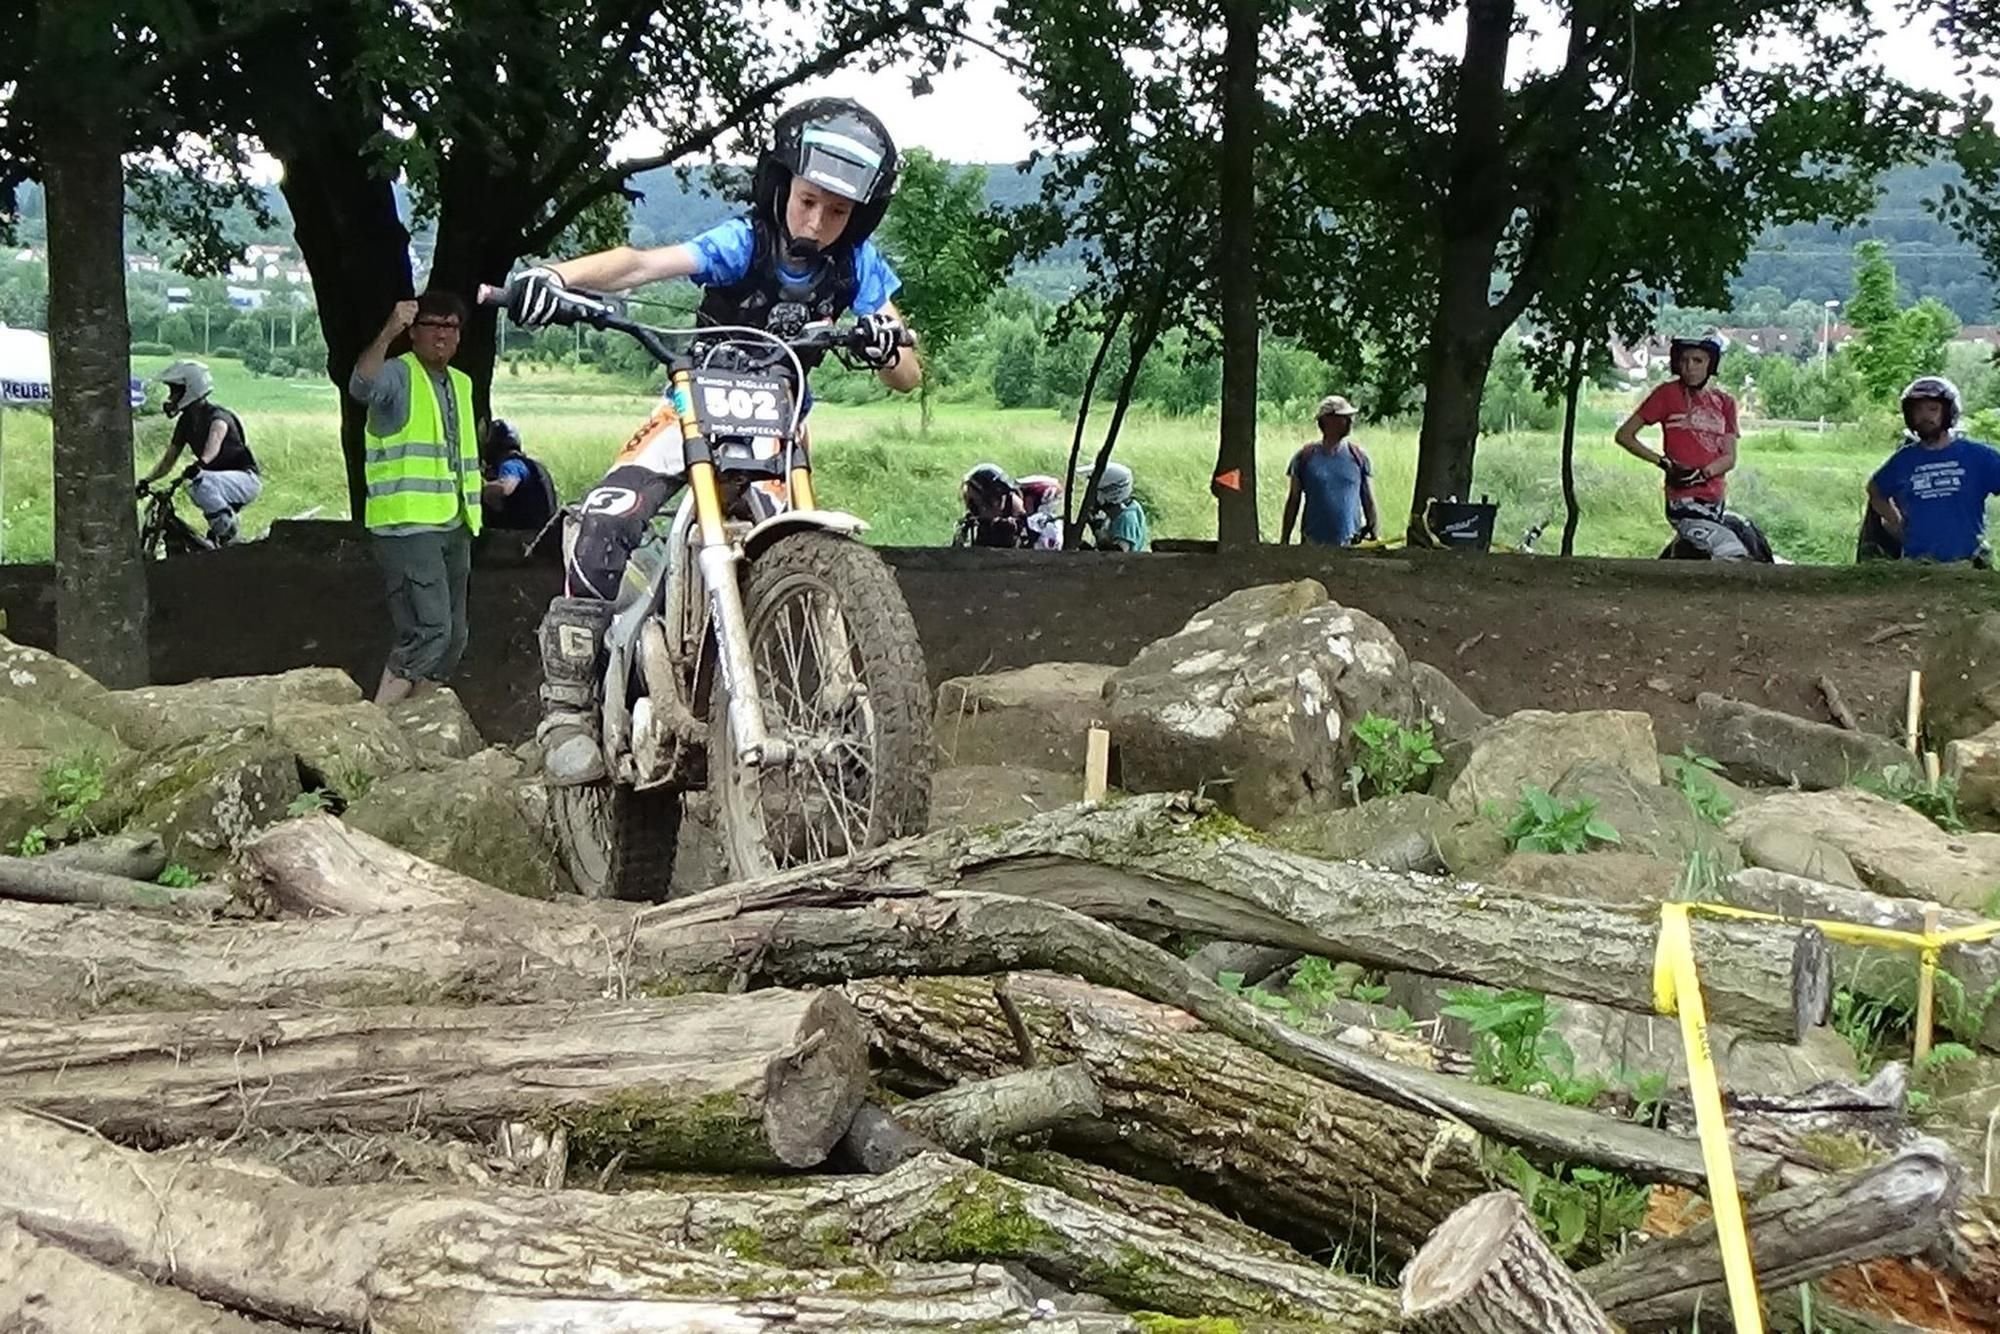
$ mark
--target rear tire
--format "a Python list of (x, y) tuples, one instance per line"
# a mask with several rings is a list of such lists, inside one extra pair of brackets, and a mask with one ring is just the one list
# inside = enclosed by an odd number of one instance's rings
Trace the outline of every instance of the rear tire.
[(669, 897), (681, 822), (680, 793), (662, 788), (639, 791), (606, 781), (549, 788), (550, 806), (560, 858), (580, 893), (588, 898), (659, 902)]
[(710, 693), (708, 771), (722, 848), (732, 876), (746, 879), (803, 863), (848, 855), (927, 828), (932, 762), (931, 701), (921, 641), (894, 574), (873, 550), (854, 540), (813, 531), (783, 538), (752, 561), (744, 590), (745, 616), (768, 731), (777, 739), (818, 740), (823, 756), (757, 772), (738, 766), (720, 671)]

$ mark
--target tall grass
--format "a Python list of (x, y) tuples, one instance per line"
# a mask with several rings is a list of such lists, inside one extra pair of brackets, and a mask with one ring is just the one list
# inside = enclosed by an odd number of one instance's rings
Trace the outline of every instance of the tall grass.
[[(1015, 473), (1063, 471), (1073, 427), (1065, 413), (1006, 409), (947, 399), (936, 405), (931, 430), (923, 433), (914, 401), (819, 406), (812, 422), (822, 498), (869, 519), (873, 540), (893, 545), (946, 542), (955, 523), (958, 478), (976, 462), (993, 461)], [(1887, 420), (1853, 427), (1752, 430), (1731, 483), (1731, 504), (1758, 519), (1783, 555), (1803, 562), (1850, 561), (1866, 477), (1896, 441)], [(264, 470), (266, 493), (245, 515), (248, 533), (261, 536), (272, 520), (310, 512), (326, 518), (346, 515), (335, 391), (321, 379), (278, 380), (251, 376), (232, 360), (216, 358), (217, 399), (240, 412)], [(595, 374), (527, 368), (495, 378), (495, 411), (514, 423), (568, 498), (587, 489), (656, 400), (645, 387)], [(1577, 550), (1590, 555), (1650, 556), (1665, 542), (1659, 474), (1616, 448), (1609, 430), (1628, 405), (1611, 399), (1591, 404), (1577, 445), (1576, 479), (1583, 515)], [(1169, 418), (1140, 408), (1127, 419), (1118, 455), (1134, 467), (1157, 537), (1213, 537), (1214, 507), (1208, 488), (1216, 437), (1215, 417)], [(1501, 505), (1495, 536), (1509, 543), (1536, 522), (1551, 519), (1550, 550), (1562, 516), (1558, 436), (1540, 432), (1499, 432), (1480, 440), (1474, 487)], [(51, 549), (51, 466), (48, 418), (35, 411), (4, 412), (4, 525), (0, 527), (0, 554), (13, 561), (48, 559)], [(1374, 460), (1386, 536), (1399, 532), (1413, 484), (1417, 428), (1409, 421), (1362, 422), (1355, 432)], [(1266, 533), (1275, 541), (1286, 488), (1285, 463), (1313, 429), (1270, 410), (1260, 425), (1258, 497)], [(169, 424), (154, 410), (139, 418), (135, 472), (149, 468), (168, 438)], [(1097, 447), (1105, 413), (1099, 408), (1086, 431), (1086, 456)], [(156, 374), (160, 359), (135, 359), (135, 374)]]

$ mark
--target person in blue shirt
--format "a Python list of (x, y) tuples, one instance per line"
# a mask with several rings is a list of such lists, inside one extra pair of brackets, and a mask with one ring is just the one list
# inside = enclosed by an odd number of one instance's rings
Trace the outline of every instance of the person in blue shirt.
[[(856, 314), (874, 341), (860, 356), (893, 391), (915, 389), (923, 372), (915, 353), (900, 347), (903, 326), (893, 300), (901, 282), (870, 238), (886, 211), (897, 177), (899, 157), (880, 118), (851, 100), (821, 98), (804, 101), (782, 112), (752, 177), (750, 211), (681, 244), (642, 250), (626, 246), (524, 272), (513, 283), (513, 319), (527, 328), (546, 323), (563, 308), (570, 284), (592, 291), (621, 291), (658, 281), (685, 277), (706, 289), (697, 316), (702, 324), (749, 326), (789, 336), (808, 324)], [(596, 781), (606, 773), (596, 731), (598, 657), (624, 571), (651, 518), (685, 480), (680, 426), (669, 408), (655, 416), (628, 442), (603, 480), (585, 498), (565, 571), (565, 595), (553, 600), (539, 630), (544, 671), (540, 739), (547, 777), (557, 785)], [(818, 358), (801, 358), (809, 372)]]
[(485, 422), (480, 434), (483, 462), (482, 506), (486, 527), (539, 532), (547, 526), (558, 508), (558, 495), (546, 466), (525, 454), (518, 431), (502, 418)]
[(1983, 559), (1986, 499), (2000, 493), (2000, 450), (1962, 437), (1958, 429), (1962, 413), (1962, 398), (1953, 382), (1939, 376), (1921, 376), (1904, 389), (1901, 402), (1905, 423), (1916, 441), (1899, 449), (1876, 471), (1867, 484), (1868, 504), (1891, 538), (1901, 541), (1901, 558), (1949, 562)]
[(1306, 543), (1343, 546), (1377, 533), (1377, 515), (1372, 485), (1372, 462), (1350, 435), (1356, 408), (1342, 396), (1332, 395), (1322, 400), (1315, 415), (1322, 437), (1299, 449), (1287, 468), (1290, 486), (1283, 514), (1281, 544), (1289, 544), (1303, 504), (1303, 538)]

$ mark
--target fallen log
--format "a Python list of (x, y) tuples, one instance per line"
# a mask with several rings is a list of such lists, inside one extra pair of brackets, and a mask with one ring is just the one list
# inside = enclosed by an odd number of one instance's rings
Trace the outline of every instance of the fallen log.
[[(1880, 895), (1761, 868), (1748, 868), (1727, 880), (1718, 897), (1737, 906), (1791, 918), (1840, 921), (1921, 935), (1925, 928), (1926, 905), (1920, 901)], [(1957, 1008), (1984, 1018), (1976, 1033), (1954, 1033), (1960, 1040), (2000, 1052), (2000, 1006), (1984, 1002), (2000, 992), (2000, 939), (1949, 945), (1940, 953), (1939, 968), (1956, 980), (1956, 987), (1939, 993), (1941, 1015), (1948, 1023)], [(1916, 992), (1917, 952), (1832, 943), (1836, 975), (1843, 986), (1869, 996), (1913, 1002)], [(1938, 914), (1938, 928), (1947, 931), (1978, 924), (1986, 919), (1946, 909)], [(1960, 991), (1966, 1004), (1957, 1006)]]
[(1411, 1334), (1617, 1334), (1616, 1328), (1542, 1239), (1519, 1196), (1505, 1191), (1486, 1194), (1461, 1207), (1441, 1226), (1403, 1274), (1401, 1309)]
[(934, 1139), (954, 1153), (966, 1153), (1015, 1138), (1055, 1128), (1080, 1119), (1094, 1119), (1103, 1116), (1103, 1106), (1088, 1070), (1078, 1063), (1012, 1073), (953, 1087), (894, 1108), (893, 1116), (906, 1127)]
[(209, 887), (175, 889), (38, 858), (0, 857), (0, 898), (43, 904), (84, 905), (191, 916), (212, 916), (227, 907), (232, 899), (227, 891)]
[[(1183, 1013), (1119, 993), (1046, 975), (1010, 976), (1006, 986), (1037, 1045), (1052, 1056), (1087, 1068), (1103, 1100), (1104, 1119), (1063, 1128), (1055, 1137), (1066, 1149), (1147, 1179), (1176, 1185), (1312, 1253), (1334, 1250), (1391, 1260), (1407, 1259), (1454, 1206), (1487, 1189), (1476, 1139), (1445, 1121), (1397, 1109), (1300, 1073), (1196, 1024)], [(890, 1066), (948, 1084), (988, 1078), (1011, 1067), (1013, 1043), (987, 983), (967, 977), (857, 982), (846, 988)]]
[(127, 832), (100, 836), (49, 850), (37, 859), (45, 863), (148, 882), (154, 881), (166, 868), (168, 860), (163, 842), (157, 833)]
[(0, 1111), (0, 1214), (12, 1213), (38, 1235), (123, 1270), (152, 1275), (222, 1305), (345, 1330), (544, 1328), (760, 1329), (782, 1325), (846, 1330), (1028, 1329), (1034, 1305), (994, 1264), (915, 1262), (904, 1255), (1006, 1254), (1034, 1266), (1176, 1305), (1184, 1300), (1306, 1314), (1320, 1328), (1370, 1334), (1393, 1325), (1389, 1295), (1310, 1265), (1194, 1244), (950, 1159), (924, 1158), (882, 1178), (820, 1178), (768, 1189), (618, 1193), (382, 1187), (312, 1188), (217, 1163), (150, 1157), (18, 1111)]
[[(1809, 1281), (1844, 1266), (1869, 1260), (1920, 1254), (1946, 1234), (1960, 1195), (1963, 1174), (1952, 1152), (1936, 1140), (1917, 1140), (1890, 1159), (1858, 1173), (1773, 1193), (1748, 1205), (1746, 1221), (1760, 1285), (1771, 1291)], [(1579, 1275), (1580, 1281), (1610, 1316), (1634, 1332), (1680, 1327), (1698, 1310), (1726, 1310), (1726, 1288), (1712, 1220), (1676, 1236), (1648, 1242)]]
[(253, 1320), (211, 1305), (190, 1294), (107, 1266), (35, 1238), (12, 1219), (0, 1219), (0, 1329), (33, 1334), (293, 1334), (298, 1328)]
[(868, 1056), (860, 1022), (840, 993), (769, 990), (741, 996), (704, 995), (583, 1005), (188, 1013), (53, 1021), (0, 1020), (0, 1100), (87, 1124), (121, 1141), (156, 1146), (244, 1131), (391, 1131), (421, 1126), (484, 1138), (503, 1121), (524, 1120), (567, 1128), (571, 1155), (586, 1166), (624, 1152), (632, 1166), (725, 1172), (817, 1166), (848, 1127), (865, 1089)]
[[(1210, 1027), (1301, 1072), (1434, 1116), (1448, 1116), (1545, 1158), (1604, 1166), (1644, 1180), (1696, 1185), (1704, 1179), (1699, 1149), (1685, 1138), (1384, 1060), (1304, 1035), (1187, 971), (1170, 953), (1058, 906), (1016, 897), (848, 884), (824, 877), (756, 893), (761, 910), (741, 912), (711, 894), (697, 911), (580, 906), (567, 911), (489, 891), (475, 906), (440, 905), (397, 914), (230, 926), (221, 948), (213, 931), (122, 914), (0, 904), (0, 1013), (63, 1014), (102, 1009), (254, 1008), (274, 1005), (591, 998), (670, 990), (739, 990), (749, 986), (810, 986), (881, 975), (998, 973), (1020, 968), (1066, 972), (1188, 1011)], [(1768, 1155), (1743, 1154), (1738, 1166), (1753, 1178), (1774, 1166)]]
[[(1029, 897), (1130, 926), (1183, 932), (1582, 998), (1650, 1013), (1658, 914), (1642, 908), (1540, 899), (1511, 890), (1321, 861), (1235, 836), (1182, 797), (1148, 795), (1106, 807), (1069, 807), (990, 834), (952, 829), (886, 846), (853, 859), (708, 892), (641, 913), (641, 927), (733, 917), (769, 908), (853, 903), (885, 885)], [(324, 817), (278, 825), (245, 854), (279, 905), (347, 912), (405, 909), (484, 899), (493, 892), (419, 862)], [(1832, 987), (1825, 941), (1815, 929), (1697, 920), (1693, 929), (1711, 1019), (1791, 1042), (1827, 1017)], [(545, 922), (577, 908), (542, 904), (520, 910)]]

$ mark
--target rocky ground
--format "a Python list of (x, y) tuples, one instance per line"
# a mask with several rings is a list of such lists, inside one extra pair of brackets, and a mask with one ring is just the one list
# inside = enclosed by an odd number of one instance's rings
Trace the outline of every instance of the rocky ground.
[[(848, 864), (711, 893), (699, 821), (688, 823), (671, 903), (644, 909), (577, 899), (553, 843), (533, 747), (489, 748), (448, 690), (384, 713), (333, 668), (112, 692), (48, 653), (0, 640), (0, 842), (0, 982), (0, 1313), (49, 1329), (832, 1329), (1461, 1330), (1718, 1328), (1723, 1301), (1676, 1022), (1652, 1012), (1660, 903), (1729, 903), (1783, 920), (1698, 920), (1694, 936), (1765, 1293), (1776, 1328), (1983, 1330), (1999, 1325), (2000, 944), (1968, 941), (1942, 951), (1933, 1052), (1914, 1060), (1915, 955), (1829, 939), (1804, 918), (1950, 930), (2000, 913), (2000, 615), (1956, 617), (1919, 637), (1935, 784), (1870, 708), (1871, 733), (1698, 691), (1665, 745), (1647, 711), (1523, 709), (1495, 719), (1375, 618), (1301, 579), (1234, 591), (1120, 665), (1053, 662), (945, 681), (937, 690), (933, 833)], [(1112, 797), (1078, 806), (1090, 728), (1113, 738)]]

